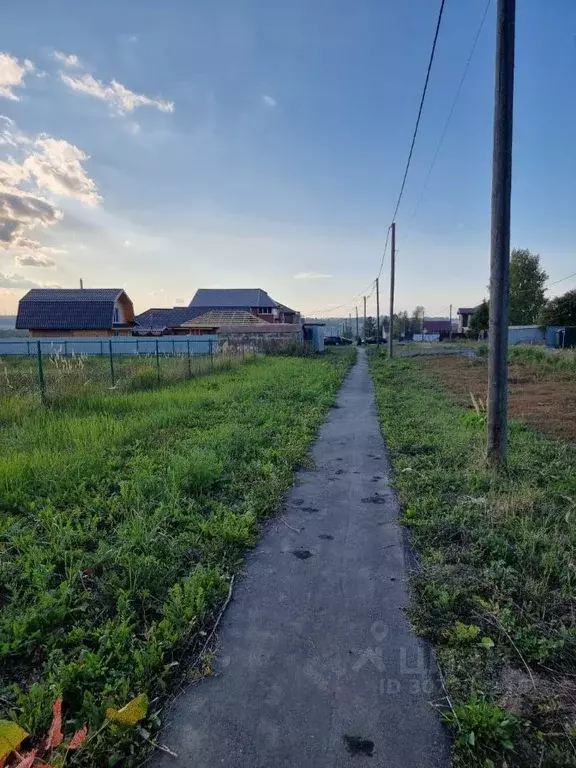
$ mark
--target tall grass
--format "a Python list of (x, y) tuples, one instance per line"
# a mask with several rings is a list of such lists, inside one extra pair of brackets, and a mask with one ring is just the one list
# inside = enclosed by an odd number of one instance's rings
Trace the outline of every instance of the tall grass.
[(350, 364), (353, 352), (313, 359), (271, 358), (154, 392), (86, 395), (57, 410), (15, 408), (0, 434), (0, 697), (1, 717), (14, 718), (33, 735), (46, 731), (53, 699), (63, 695), (67, 731), (89, 722), (89, 738), (83, 749), (69, 755), (68, 764), (91, 766), (138, 764), (138, 733), (103, 727), (106, 707), (124, 704), (135, 695), (145, 691), (154, 702), (146, 728), (158, 727), (162, 699), (175, 681), (183, 679), (186, 658), (195, 653), (228, 587), (229, 579), (258, 533), (258, 521), (273, 511), (289, 485)]
[(414, 580), (413, 620), (417, 628), (435, 644), (454, 710), (447, 717), (456, 730), (455, 764), (464, 768), (495, 766), (547, 767), (576, 766), (574, 743), (576, 717), (576, 445), (550, 439), (518, 424), (511, 424), (509, 472), (498, 475), (488, 470), (485, 460), (485, 419), (483, 413), (460, 406), (427, 377), (417, 361), (384, 362), (373, 356), (371, 362), (381, 423), (393, 457), (395, 481), (403, 502), (405, 523), (409, 526), (422, 564)]

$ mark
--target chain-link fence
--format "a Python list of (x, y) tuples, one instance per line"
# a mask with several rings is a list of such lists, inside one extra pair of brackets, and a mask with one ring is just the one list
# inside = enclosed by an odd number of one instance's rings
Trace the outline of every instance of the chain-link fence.
[[(176, 339), (158, 338), (114, 338), (103, 340), (73, 339), (55, 342), (42, 339), (28, 339), (17, 342), (3, 342), (0, 351), (0, 397), (27, 396), (38, 397), (47, 404), (87, 395), (115, 392), (128, 392), (158, 388), (173, 383), (241, 364), (256, 357), (257, 351), (249, 344), (218, 344), (217, 339), (195, 339), (191, 337), (180, 337)], [(21, 349), (6, 347), (7, 343), (21, 345)]]

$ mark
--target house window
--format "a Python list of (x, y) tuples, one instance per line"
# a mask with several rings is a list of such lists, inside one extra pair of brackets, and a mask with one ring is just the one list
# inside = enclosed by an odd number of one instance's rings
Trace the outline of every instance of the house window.
[(118, 323), (120, 322), (119, 311), (118, 307), (114, 307), (113, 314), (113, 323)]
[(272, 313), (272, 308), (270, 307), (263, 307), (258, 309), (259, 314), (271, 315)]

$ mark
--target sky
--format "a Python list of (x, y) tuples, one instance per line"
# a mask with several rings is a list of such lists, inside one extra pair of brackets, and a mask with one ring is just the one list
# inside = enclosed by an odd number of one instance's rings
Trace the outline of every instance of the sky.
[[(262, 287), (276, 299), (309, 315), (339, 316), (362, 309), (362, 293), (371, 294), (406, 162), (439, 7), (439, 0), (163, 0), (100, 0), (96, 2), (28, 0), (3, 7), (0, 46), (0, 314), (14, 312), (19, 298), (32, 286), (55, 286), (122, 287), (134, 301), (136, 310), (187, 303), (199, 287)], [(486, 296), (488, 277), (496, 0), (492, 1), (471, 65), (433, 171), (425, 182), (486, 6), (486, 0), (447, 0), (434, 66), (406, 190), (397, 219), (397, 309), (425, 306), (428, 315), (447, 315), (449, 306), (472, 306)], [(513, 187), (512, 244), (539, 253), (552, 282), (576, 271), (576, 2), (518, 1)], [(549, 296), (576, 287), (574, 278), (551, 287)], [(382, 270), (382, 293), (387, 293), (389, 255)], [(373, 291), (367, 313), (376, 313)]]

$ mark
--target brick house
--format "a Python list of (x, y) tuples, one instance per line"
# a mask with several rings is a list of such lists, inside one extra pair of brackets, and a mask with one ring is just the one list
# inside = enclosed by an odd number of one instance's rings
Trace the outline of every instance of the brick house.
[(268, 323), (280, 324), (301, 325), (300, 313), (274, 300), (263, 289), (198, 289), (189, 306), (178, 306), (171, 308), (150, 308), (136, 317), (138, 325), (134, 332), (140, 335), (180, 335), (192, 333), (189, 322), (208, 313), (229, 312), (249, 313), (252, 317)]
[(250, 312), (259, 319), (274, 323), (300, 323), (300, 316), (298, 312), (272, 299), (267, 292), (261, 289), (198, 289), (190, 304), (190, 309), (217, 310), (234, 310)]

